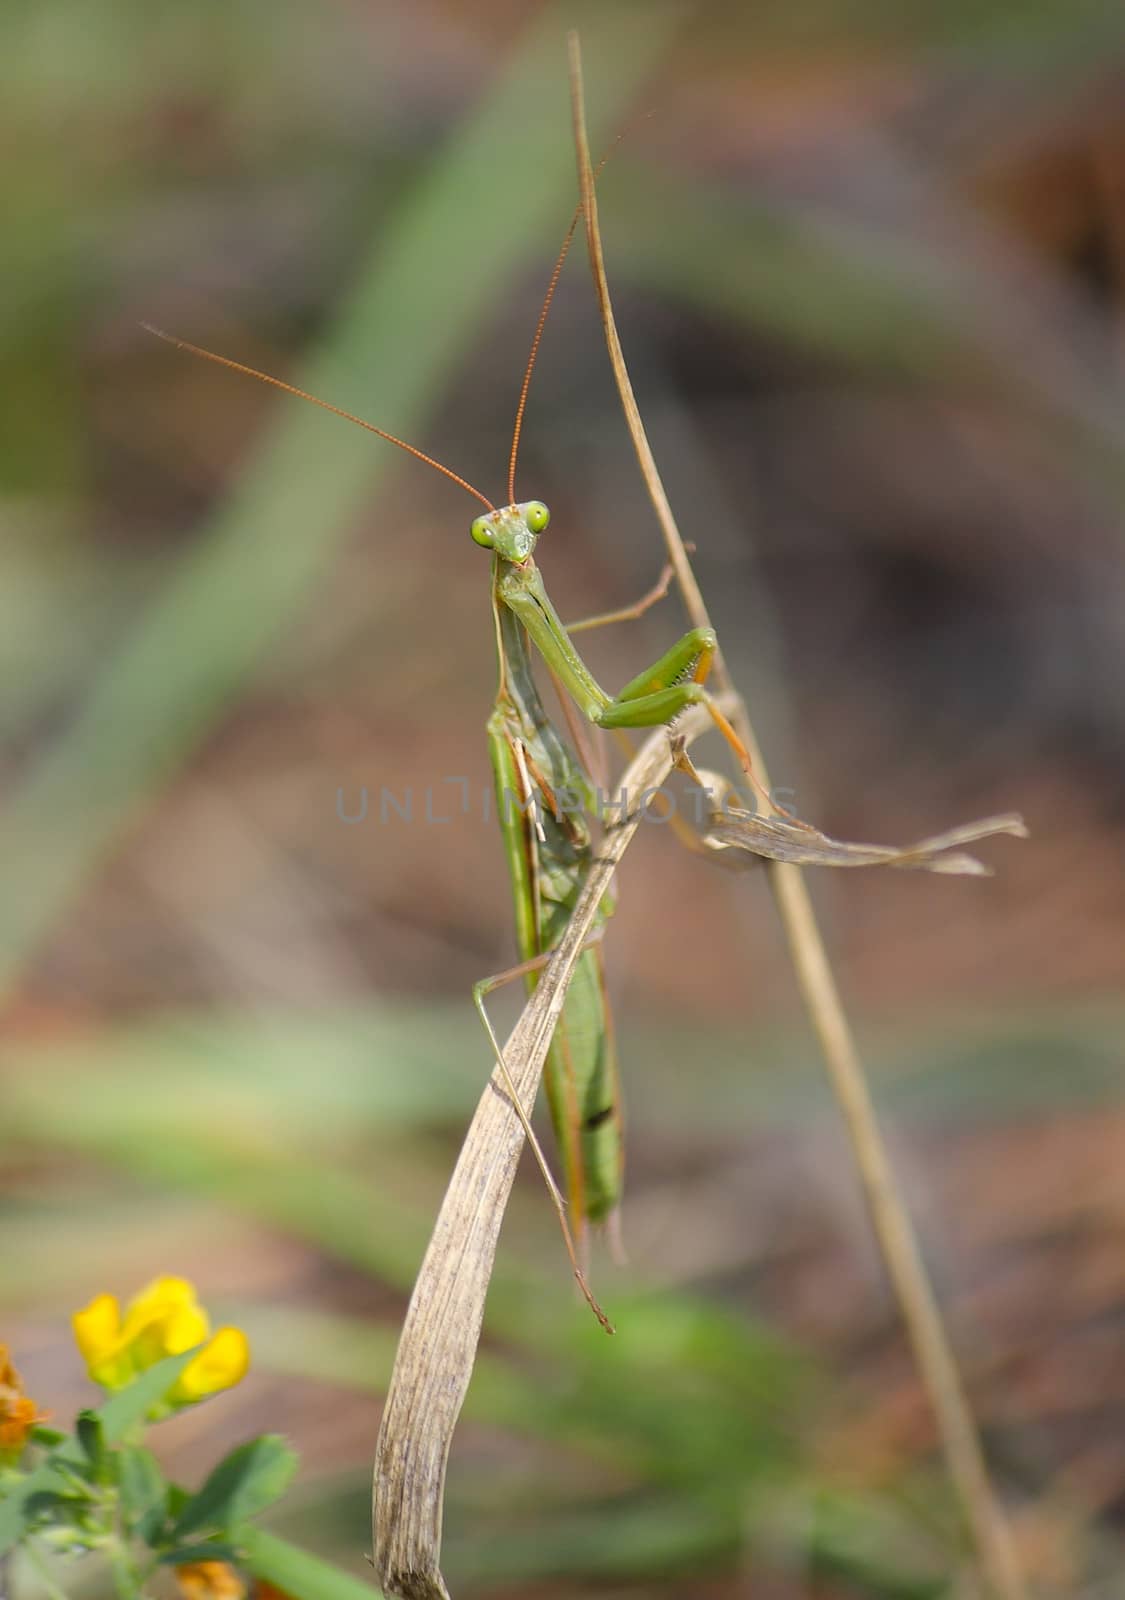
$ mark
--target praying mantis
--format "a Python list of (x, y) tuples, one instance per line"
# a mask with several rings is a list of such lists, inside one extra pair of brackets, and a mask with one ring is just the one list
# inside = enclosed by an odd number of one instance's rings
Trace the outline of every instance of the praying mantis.
[(522, 382), (509, 455), (506, 504), (498, 507), (466, 478), (394, 434), (281, 379), (152, 327), (148, 330), (183, 350), (260, 381), (327, 410), (391, 443), (459, 485), (486, 508), (470, 525), (471, 539), (492, 555), (491, 598), (499, 681), (487, 732), (501, 834), (512, 890), (519, 965), (474, 985), (474, 999), (512, 1102), (551, 1194), (574, 1275), (585, 1298), (607, 1331), (612, 1328), (589, 1288), (579, 1256), (587, 1225), (613, 1224), (621, 1197), (623, 1154), (617, 1063), (599, 938), (613, 907), (608, 894), (572, 978), (544, 1068), (548, 1102), (563, 1169), (565, 1201), (514, 1087), (484, 1003), (487, 994), (510, 978), (524, 976), (530, 990), (565, 929), (590, 867), (593, 838), (589, 820), (596, 810), (596, 789), (589, 773), (548, 715), (535, 682), (532, 646), (560, 689), (592, 726), (607, 730), (669, 728), (692, 706), (704, 707), (756, 787), (749, 754), (705, 684), (718, 645), (713, 629), (696, 626), (613, 696), (598, 683), (575, 647), (571, 634), (600, 622), (639, 615), (667, 589), (667, 578), (632, 608), (566, 628), (552, 604), (534, 556), (550, 517), (545, 503), (515, 500), (518, 451), (529, 386), (551, 301), (583, 208), (579, 205), (570, 224), (543, 301)]

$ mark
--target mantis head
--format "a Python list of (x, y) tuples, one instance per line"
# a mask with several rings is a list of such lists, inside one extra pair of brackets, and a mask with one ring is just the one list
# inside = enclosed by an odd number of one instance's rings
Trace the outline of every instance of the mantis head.
[(472, 539), (480, 546), (492, 550), (503, 559), (516, 565), (522, 565), (531, 558), (539, 535), (547, 525), (550, 513), (546, 505), (539, 501), (530, 501), (525, 503), (510, 505), (478, 517), (472, 523), (470, 531)]

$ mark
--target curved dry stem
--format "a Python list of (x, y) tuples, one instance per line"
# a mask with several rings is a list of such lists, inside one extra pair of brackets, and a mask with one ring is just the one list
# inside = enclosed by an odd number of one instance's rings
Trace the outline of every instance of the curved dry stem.
[[(506, 1076), (497, 1065), (476, 1109), (448, 1187), (412, 1295), (398, 1349), (376, 1448), (373, 1508), (374, 1565), (385, 1592), (413, 1600), (449, 1600), (439, 1566), (445, 1472), (453, 1432), (471, 1376), (500, 1227), (525, 1138), (524, 1127), (510, 1100), (509, 1081), (525, 1107), (533, 1104), (550, 1042), (575, 968), (614, 873), (640, 822), (640, 809), (607, 831), (564, 934), (505, 1046)], [(639, 796), (659, 787), (672, 769), (673, 751), (665, 729), (651, 734), (620, 781), (625, 794)], [(696, 710), (678, 725), (677, 736), (689, 741), (711, 726), (706, 710)]]
[[(900, 1194), (860, 1060), (800, 868), (770, 860), (767, 869), (798, 981), (848, 1133), (879, 1245), (938, 1424), (949, 1472), (976, 1548), (982, 1573), (989, 1587), (1005, 1600), (1023, 1600), (1025, 1590), (1004, 1516), (990, 1480), (980, 1440), (910, 1218)], [(580, 47), (576, 33), (569, 38), (573, 117), (581, 193), (589, 252), (610, 359), (634, 447), (691, 622), (696, 627), (710, 627), (710, 620), (655, 463), (631, 385), (615, 323), (605, 270), (585, 119)], [(732, 706), (731, 720), (750, 755), (762, 786), (769, 791), (769, 777), (748, 714), (719, 650), (714, 659), (714, 678)]]

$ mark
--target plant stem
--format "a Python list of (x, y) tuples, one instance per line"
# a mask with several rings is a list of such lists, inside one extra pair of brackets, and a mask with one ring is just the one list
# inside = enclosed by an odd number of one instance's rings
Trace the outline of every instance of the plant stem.
[[(1024, 1600), (1025, 1590), (1003, 1513), (992, 1486), (979, 1437), (910, 1218), (900, 1193), (801, 869), (771, 861), (766, 868), (799, 984), (849, 1136), (878, 1243), (939, 1428), (950, 1476), (960, 1501), (988, 1586), (1004, 1600)], [(692, 625), (712, 626), (657, 468), (632, 388), (616, 328), (605, 271), (584, 111), (580, 50), (576, 33), (570, 35), (572, 98), (581, 190), (590, 258), (610, 358), (630, 433)], [(733, 703), (732, 721), (750, 755), (763, 790), (770, 791), (769, 777), (746, 709), (719, 650), (712, 666), (719, 689)]]
[[(34, 1539), (30, 1539), (22, 1546), (30, 1564), (34, 1569), (49, 1600), (68, 1600), (66, 1593), (56, 1585), (52, 1578), (46, 1561), (36, 1545)], [(0, 1600), (9, 1594), (9, 1589), (0, 1586)], [(9, 1575), (9, 1569), (5, 1566), (4, 1573), (5, 1578)]]

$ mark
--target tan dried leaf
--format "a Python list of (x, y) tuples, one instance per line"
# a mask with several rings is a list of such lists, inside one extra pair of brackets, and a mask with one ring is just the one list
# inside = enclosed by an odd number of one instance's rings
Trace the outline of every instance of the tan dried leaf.
[(727, 851), (746, 852), (751, 860), (725, 859), (723, 865), (753, 865), (756, 857), (803, 866), (852, 867), (884, 866), (946, 874), (988, 876), (992, 869), (958, 847), (1001, 833), (1025, 839), (1029, 833), (1020, 815), (1011, 812), (965, 824), (907, 846), (894, 847), (832, 839), (808, 823), (748, 811), (730, 799), (735, 792), (725, 776), (701, 769), (696, 776), (716, 798), (702, 842), (707, 850), (725, 857)]

